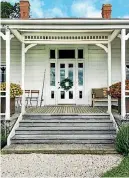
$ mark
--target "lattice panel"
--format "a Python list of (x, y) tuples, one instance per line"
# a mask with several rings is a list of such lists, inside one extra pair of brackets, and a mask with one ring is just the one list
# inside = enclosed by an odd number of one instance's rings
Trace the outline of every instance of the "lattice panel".
[(80, 41), (85, 40), (98, 40), (96, 41), (100, 40), (104, 40), (106, 41), (108, 40), (108, 36), (102, 35), (86, 35), (88, 36), (84, 35), (73, 35), (67, 36), (63, 35), (65, 36), (61, 35), (59, 36), (57, 35), (27, 35), (23, 38), (27, 41), (32, 41), (30, 40), (34, 41), (38, 41), (36, 40), (41, 41), (39, 40), (43, 41), (42, 40), (48, 41), (52, 41), (55, 40), (53, 41), (57, 40), (55, 41), (62, 40), (70, 40), (68, 41), (72, 40), (76, 40)]

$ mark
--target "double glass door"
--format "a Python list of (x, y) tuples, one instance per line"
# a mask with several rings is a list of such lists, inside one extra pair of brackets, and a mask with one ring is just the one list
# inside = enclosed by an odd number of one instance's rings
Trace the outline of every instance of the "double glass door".
[[(59, 84), (58, 91), (58, 104), (75, 104), (75, 63), (73, 62), (66, 61), (68, 62), (59, 62), (58, 65), (58, 86)], [(73, 83), (73, 84), (72, 88), (67, 91), (62, 88), (61, 89), (60, 82), (65, 79), (66, 78), (70, 79)]]

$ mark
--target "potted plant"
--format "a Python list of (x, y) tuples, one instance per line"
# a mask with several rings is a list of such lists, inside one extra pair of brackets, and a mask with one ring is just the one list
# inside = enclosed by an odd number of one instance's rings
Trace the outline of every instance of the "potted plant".
[[(11, 83), (10, 86), (10, 113), (11, 115), (15, 113), (15, 97), (17, 96), (21, 96), (22, 94), (22, 90), (19, 84), (17, 84)], [(1, 99), (1, 113), (5, 113), (6, 105), (6, 99), (7, 98), (3, 97)], [(6, 91), (6, 83), (4, 82), (0, 84), (0, 91)], [(3, 95), (3, 92), (0, 94)], [(5, 96), (5, 93), (4, 94)]]
[[(117, 82), (119, 83), (116, 83), (110, 86), (109, 95), (110, 93), (111, 97), (119, 99), (118, 100), (118, 112), (121, 113), (121, 82)], [(126, 98), (126, 112), (129, 113), (129, 98)], [(126, 80), (126, 90), (129, 90), (129, 80)], [(129, 93), (126, 93), (126, 95), (129, 95)]]

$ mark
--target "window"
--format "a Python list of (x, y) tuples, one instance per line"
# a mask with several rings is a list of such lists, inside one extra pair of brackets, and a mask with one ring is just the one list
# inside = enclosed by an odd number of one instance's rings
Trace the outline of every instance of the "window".
[(73, 91), (69, 91), (69, 99), (73, 99)]
[(75, 59), (75, 50), (59, 50), (58, 53), (58, 58), (61, 59)]
[(126, 65), (126, 79), (129, 80), (129, 65)]
[(61, 99), (65, 99), (65, 91), (61, 91), (60, 95), (61, 93)]
[(55, 50), (50, 50), (50, 59), (55, 59), (56, 58), (55, 54)]
[(50, 86), (55, 86), (55, 63), (50, 63)]
[(79, 91), (79, 98), (82, 99), (82, 91)]
[(51, 99), (54, 99), (54, 91), (51, 91)]
[(79, 86), (83, 86), (83, 63), (78, 63), (78, 84)]
[(83, 59), (83, 49), (79, 49), (78, 52), (78, 59)]

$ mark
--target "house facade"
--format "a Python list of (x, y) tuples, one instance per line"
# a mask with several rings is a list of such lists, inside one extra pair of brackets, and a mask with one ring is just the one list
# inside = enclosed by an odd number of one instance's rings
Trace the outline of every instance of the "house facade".
[[(128, 78), (129, 58), (129, 19), (111, 19), (111, 5), (103, 5), (102, 10), (102, 19), (88, 19), (84, 18), (76, 19), (77, 18), (69, 19), (29, 19), (29, 13), (30, 5), (28, 0), (21, 0), (20, 2), (21, 20), (13, 19), (2, 19), (1, 24), (1, 65), (6, 67), (6, 80), (7, 84), (6, 99), (6, 118), (9, 119), (10, 115), (10, 100), (9, 102), (10, 95), (9, 84), (10, 82), (20, 84), (23, 90), (22, 103), (22, 113), (25, 113), (25, 90), (40, 90), (39, 103), (40, 106), (41, 96), (43, 90), (43, 101), (42, 105), (58, 105), (62, 104), (83, 105), (92, 105), (92, 88), (108, 88), (113, 83), (122, 81), (122, 115), (125, 116), (125, 79)], [(72, 87), (68, 90), (64, 90), (60, 83), (67, 78), (72, 82)], [(108, 111), (111, 112), (111, 99), (109, 95), (108, 98)], [(99, 105), (107, 104), (107, 103), (99, 103)], [(67, 81), (65, 85), (68, 85)], [(127, 77), (126, 74), (126, 69), (127, 71)]]

